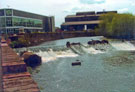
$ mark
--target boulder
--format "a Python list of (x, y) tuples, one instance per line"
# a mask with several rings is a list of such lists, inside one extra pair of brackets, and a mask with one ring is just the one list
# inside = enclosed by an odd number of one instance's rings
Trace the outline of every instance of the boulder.
[(27, 66), (34, 68), (40, 65), (41, 65), (41, 57), (37, 55), (32, 53), (33, 52), (24, 52), (22, 56), (22, 58), (23, 58), (25, 63), (26, 63)]
[(66, 45), (68, 49), (70, 46), (70, 42), (67, 42)]

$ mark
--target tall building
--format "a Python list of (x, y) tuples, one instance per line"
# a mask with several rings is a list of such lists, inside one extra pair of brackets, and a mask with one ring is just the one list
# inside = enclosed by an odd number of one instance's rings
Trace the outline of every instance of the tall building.
[(22, 32), (22, 31), (27, 33), (36, 32), (54, 32), (55, 29), (54, 18), (53, 16), (49, 17), (51, 16), (45, 16), (41, 15), (28, 12), (12, 9), (0, 9), (0, 29), (1, 33), (10, 34), (14, 34), (14, 33), (16, 34)]
[(67, 31), (75, 31), (73, 30), (77, 31), (88, 30), (92, 30), (96, 28), (94, 27), (97, 27), (100, 22), (99, 18), (102, 14), (111, 13), (109, 12), (116, 13), (118, 12), (116, 11), (107, 11), (99, 12), (92, 11), (88, 12), (77, 12), (76, 15), (70, 15), (66, 16), (65, 21), (66, 22), (61, 25), (61, 29)]

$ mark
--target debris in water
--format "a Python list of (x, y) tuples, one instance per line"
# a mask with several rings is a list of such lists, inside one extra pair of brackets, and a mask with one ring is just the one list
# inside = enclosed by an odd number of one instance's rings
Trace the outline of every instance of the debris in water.
[(81, 62), (78, 60), (75, 61), (77, 62), (72, 62), (72, 66), (80, 65), (81, 67)]

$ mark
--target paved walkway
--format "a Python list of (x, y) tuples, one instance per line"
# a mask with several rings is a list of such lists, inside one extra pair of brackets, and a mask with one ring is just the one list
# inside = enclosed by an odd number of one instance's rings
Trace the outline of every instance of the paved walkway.
[[(40, 91), (37, 84), (36, 83), (31, 77), (30, 73), (27, 72), (26, 65), (13, 49), (9, 47), (6, 43), (2, 43), (0, 46), (3, 49), (1, 50), (0, 51), (0, 92), (40, 92)], [(2, 61), (2, 65), (1, 63)]]
[[(1, 61), (2, 61), (2, 58), (1, 58), (1, 46), (0, 46), (0, 92), (3, 92), (3, 87), (2, 87), (2, 84), (3, 82), (2, 82), (2, 62)], [(1, 45), (1, 44), (0, 44)]]

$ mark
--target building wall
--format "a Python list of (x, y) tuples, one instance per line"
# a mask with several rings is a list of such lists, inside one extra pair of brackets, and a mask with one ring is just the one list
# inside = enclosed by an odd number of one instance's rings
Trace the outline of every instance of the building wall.
[(102, 12), (97, 12), (97, 14), (101, 14), (112, 13), (117, 13), (117, 11), (100, 11)]
[(24, 32), (40, 32), (38, 31), (43, 32), (52, 32), (53, 30), (54, 27), (55, 29), (54, 25), (49, 25), (51, 24), (55, 24), (52, 22), (54, 22), (53, 18), (51, 22), (47, 20), (50, 20), (50, 17), (45, 16), (36, 14), (23, 11), (11, 9), (1, 9), (0, 12), (0, 29), (2, 33), (18, 33), (23, 31)]
[(87, 16), (75, 17), (67, 17), (65, 18), (65, 22), (69, 22), (80, 21), (91, 21), (98, 20), (99, 19), (99, 15), (94, 15), (96, 16)]
[(77, 17), (79, 15), (94, 15), (95, 13), (95, 11), (90, 11), (92, 12), (78, 12), (76, 13)]
[(55, 17), (51, 16), (48, 18), (49, 22), (49, 30), (51, 30), (51, 32), (55, 32), (55, 25), (54, 18)]
[(111, 13), (117, 13), (117, 11), (104, 11), (95, 13), (97, 12), (93, 11), (90, 11), (92, 12), (77, 12), (76, 15), (68, 15), (65, 19), (65, 24), (64, 22), (61, 26), (61, 29), (67, 31), (78, 31), (89, 30), (93, 30), (97, 27), (98, 27), (99, 22), (100, 24), (100, 19), (99, 18), (102, 14)]
[(46, 16), (36, 14), (23, 11), (13, 9), (13, 15), (15, 16), (26, 17), (36, 19), (41, 19), (41, 21), (44, 17), (48, 17)]

